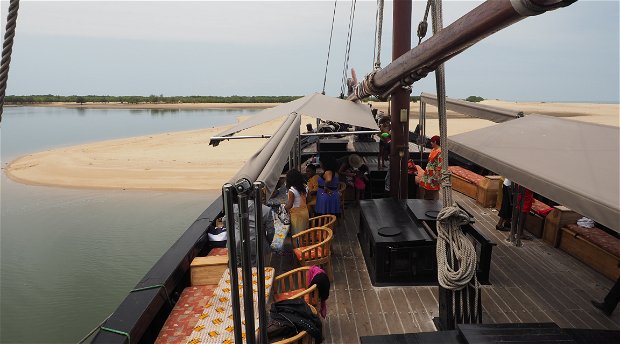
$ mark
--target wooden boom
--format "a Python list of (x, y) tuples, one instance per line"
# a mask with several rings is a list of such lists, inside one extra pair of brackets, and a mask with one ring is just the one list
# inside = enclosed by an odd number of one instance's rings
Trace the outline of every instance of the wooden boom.
[(384, 99), (399, 87), (408, 86), (425, 77), (428, 73), (433, 71), (442, 63), (457, 55), (477, 42), (504, 28), (509, 26), (527, 17), (541, 14), (548, 11), (567, 6), (577, 1), (575, 0), (488, 0), (439, 32), (395, 60), (384, 68), (366, 76), (364, 80), (357, 85), (355, 92), (349, 95), (348, 99), (353, 101), (360, 100), (372, 95)]

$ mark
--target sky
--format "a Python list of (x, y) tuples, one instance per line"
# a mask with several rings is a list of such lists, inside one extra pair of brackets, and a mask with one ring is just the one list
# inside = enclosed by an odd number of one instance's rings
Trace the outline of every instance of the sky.
[[(8, 95), (54, 94), (59, 95), (239, 95), (304, 95), (322, 91), (325, 73), (334, 1), (99, 1), (27, 1), (21, 0), (7, 90)], [(595, 1), (581, 0), (568, 7), (525, 19), (483, 40), (446, 63), (446, 87), (448, 96), (458, 98), (475, 95), (490, 99), (521, 101), (571, 101), (620, 102), (619, 45), (620, 1)], [(372, 70), (375, 34), (376, 1), (357, 0), (348, 66), (356, 69), (359, 79)], [(340, 93), (351, 5), (351, 1), (337, 1), (325, 92), (336, 97)], [(392, 3), (385, 1), (381, 57), (382, 67), (391, 61)], [(477, 1), (444, 1), (444, 27), (482, 3)], [(412, 22), (412, 45), (417, 44), (416, 28), (423, 16), (426, 1), (413, 1)], [(424, 92), (436, 93), (434, 76), (432, 72), (428, 77), (414, 84), (412, 95)], [(9, 2), (3, 0), (1, 5), (3, 32)]]

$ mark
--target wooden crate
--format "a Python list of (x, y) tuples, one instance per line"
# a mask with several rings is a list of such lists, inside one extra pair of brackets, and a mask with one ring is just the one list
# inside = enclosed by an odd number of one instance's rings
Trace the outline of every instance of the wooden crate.
[(544, 226), (542, 238), (545, 242), (554, 247), (558, 247), (561, 233), (559, 230), (567, 224), (576, 223), (578, 219), (582, 217), (581, 215), (564, 206), (555, 206), (553, 210), (546, 216)]
[(228, 256), (208, 256), (204, 257), (197, 257), (190, 263), (191, 284), (192, 286), (207, 285), (213, 284), (217, 285), (219, 282), (224, 272), (228, 267)]
[(615, 281), (620, 277), (620, 258), (608, 252), (580, 236), (566, 227), (561, 228), (560, 249), (570, 254), (595, 270), (601, 273), (610, 279)]
[(502, 181), (500, 176), (496, 176), (492, 175), (490, 176), (486, 176), (477, 186), (476, 195), (476, 199), (477, 203), (486, 208), (491, 208), (495, 206), (497, 198), (498, 193), (501, 188)]
[(451, 174), (451, 179), (452, 189), (470, 197), (471, 198), (476, 199), (477, 193), (477, 185), (455, 174)]

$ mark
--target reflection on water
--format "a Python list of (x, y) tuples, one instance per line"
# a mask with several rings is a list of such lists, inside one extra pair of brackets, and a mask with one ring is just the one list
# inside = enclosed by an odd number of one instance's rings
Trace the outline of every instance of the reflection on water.
[[(152, 266), (218, 195), (220, 191), (208, 192), (162, 192), (107, 190), (80, 190), (24, 185), (9, 180), (3, 173), (1, 179), (0, 285), (1, 293), (0, 342), (62, 342), (76, 342), (113, 311), (127, 294)], [(129, 110), (108, 110), (45, 108), (7, 108), (3, 117), (1, 142), (3, 164), (22, 154), (71, 144), (166, 131), (194, 129), (235, 122), (235, 118), (227, 111), (180, 111), (167, 116), (142, 110), (145, 116), (134, 116)]]

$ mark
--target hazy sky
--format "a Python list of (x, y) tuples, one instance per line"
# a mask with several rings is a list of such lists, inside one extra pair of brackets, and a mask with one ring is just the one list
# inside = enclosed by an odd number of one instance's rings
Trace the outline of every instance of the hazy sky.
[[(146, 1), (21, 1), (7, 93), (17, 95), (46, 94), (151, 95), (303, 95), (322, 90), (334, 1), (231, 1), (225, 2), (203, 1), (181, 2)], [(570, 101), (619, 101), (619, 1), (581, 1), (571, 6), (524, 20), (487, 38), (451, 60), (446, 65), (447, 92), (450, 97), (462, 98), (472, 95), (509, 100)], [(355, 68), (360, 78), (372, 69), (376, 2), (357, 0), (349, 66)], [(351, 1), (338, 1), (326, 90), (329, 95), (339, 95)], [(444, 26), (449, 24), (481, 3), (476, 1), (444, 1)], [(392, 3), (386, 2), (382, 54), (383, 67), (391, 61)], [(412, 43), (417, 44), (416, 28), (423, 15), (426, 1), (413, 1)], [(435, 92), (434, 73), (413, 85), (413, 94)], [(3, 32), (5, 25), (8, 1), (2, 1)]]

